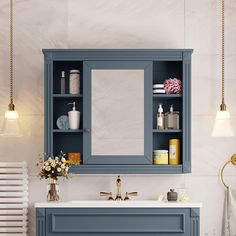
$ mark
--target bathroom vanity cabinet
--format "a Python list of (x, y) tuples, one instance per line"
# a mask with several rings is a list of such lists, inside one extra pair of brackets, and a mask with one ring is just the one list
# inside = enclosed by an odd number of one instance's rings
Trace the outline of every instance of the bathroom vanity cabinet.
[[(45, 154), (50, 155), (57, 155), (62, 151), (67, 154), (69, 152), (80, 152), (82, 156), (81, 165), (73, 165), (70, 170), (74, 173), (109, 173), (176, 174), (187, 173), (191, 172), (191, 63), (192, 49), (137, 49), (126, 50), (92, 49), (43, 49), (45, 64)], [(180, 139), (181, 145), (181, 163), (177, 165), (154, 165), (152, 156), (153, 150), (169, 150), (169, 139)], [(163, 106), (165, 113), (173, 103), (175, 110), (180, 112), (180, 130), (157, 130), (156, 117), (159, 103)], [(59, 116), (66, 115), (71, 108), (67, 103), (76, 102), (76, 107), (81, 113), (79, 130), (58, 129), (56, 123)], [(174, 77), (180, 79), (183, 85), (183, 94), (153, 94), (153, 84), (162, 83), (167, 79)], [(81, 94), (69, 94), (69, 71), (73, 69), (80, 70), (81, 81), (80, 85), (81, 89)], [(61, 71), (65, 71), (66, 77), (66, 94), (60, 94), (60, 77)]]
[(36, 236), (68, 236), (72, 235), (85, 236), (96, 236), (100, 235), (119, 236), (130, 236), (132, 235), (147, 236), (200, 236), (200, 210), (201, 204), (197, 203), (188, 203), (184, 204), (178, 203), (159, 203), (156, 201), (146, 202), (144, 201), (127, 203), (121, 202), (108, 202), (99, 201), (95, 204), (87, 202), (80, 201), (77, 203), (36, 203)]

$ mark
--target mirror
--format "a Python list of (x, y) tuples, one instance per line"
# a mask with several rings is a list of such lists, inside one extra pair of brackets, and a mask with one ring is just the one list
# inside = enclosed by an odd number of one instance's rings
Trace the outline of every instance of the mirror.
[(128, 70), (124, 69), (107, 69), (103, 70), (93, 69), (91, 74), (92, 78), (91, 80), (92, 84), (91, 93), (92, 98), (91, 111), (92, 114), (91, 119), (91, 147), (92, 155), (115, 155), (119, 156), (126, 155), (144, 155), (144, 70), (140, 69)]

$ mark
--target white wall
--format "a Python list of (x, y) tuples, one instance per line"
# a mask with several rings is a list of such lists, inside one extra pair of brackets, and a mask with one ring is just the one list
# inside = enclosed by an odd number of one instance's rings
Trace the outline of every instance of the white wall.
[[(124, 192), (136, 190), (140, 193), (138, 199), (156, 199), (158, 194), (167, 192), (170, 187), (177, 188), (183, 186), (187, 187), (192, 201), (199, 201), (203, 202), (201, 227), (202, 235), (221, 235), (221, 225), (224, 190), (220, 182), (219, 175), (220, 167), (236, 150), (235, 144), (236, 138), (211, 138), (211, 131), (215, 114), (220, 102), (220, 0), (122, 0), (118, 1), (102, 0), (15, 0), (15, 101), (16, 107), (20, 114), (20, 120), (24, 134), (22, 139), (0, 138), (0, 161), (14, 161), (27, 160), (30, 170), (30, 200), (31, 204), (30, 235), (34, 235), (34, 217), (33, 202), (45, 200), (46, 182), (40, 181), (36, 175), (35, 163), (38, 159), (38, 155), (43, 153), (43, 56), (41, 52), (41, 48), (193, 48), (192, 76), (193, 80), (192, 93), (192, 174), (182, 175), (127, 175), (122, 176)], [(236, 107), (234, 103), (236, 99), (236, 63), (236, 0), (227, 0), (226, 5), (226, 99), (228, 107), (231, 112), (234, 129), (236, 133)], [(99, 199), (99, 190), (114, 191), (115, 175), (86, 175), (81, 175), (60, 184), (62, 200), (79, 199)], [(0, 114), (3, 115), (8, 103), (8, 79), (9, 75), (8, 50), (8, 0), (0, 0)], [(233, 184), (236, 176), (235, 168), (227, 168), (227, 180)], [(4, 120), (1, 115), (0, 121)]]

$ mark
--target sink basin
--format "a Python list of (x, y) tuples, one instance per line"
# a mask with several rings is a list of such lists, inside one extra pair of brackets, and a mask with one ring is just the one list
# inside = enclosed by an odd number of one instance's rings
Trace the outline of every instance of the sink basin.
[(81, 201), (58, 202), (49, 202), (35, 203), (35, 207), (38, 208), (42, 207), (43, 208), (64, 208), (98, 208), (112, 208), (116, 207), (121, 208), (127, 207), (128, 208), (189, 208), (189, 207), (193, 208), (197, 208), (202, 207), (202, 203), (196, 202), (188, 202), (184, 203), (180, 202), (163, 202), (151, 200), (149, 201), (137, 201), (133, 200), (127, 201), (105, 201), (101, 200), (93, 201), (85, 201), (81, 200)]

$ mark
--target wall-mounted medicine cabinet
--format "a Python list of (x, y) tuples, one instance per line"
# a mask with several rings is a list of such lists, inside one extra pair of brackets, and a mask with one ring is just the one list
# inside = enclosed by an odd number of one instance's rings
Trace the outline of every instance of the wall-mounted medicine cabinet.
[[(44, 49), (45, 67), (45, 152), (49, 155), (58, 155), (62, 150), (65, 154), (72, 153), (80, 153), (81, 159), (80, 165), (73, 165), (70, 170), (75, 173), (120, 173), (133, 174), (137, 173), (146, 174), (178, 174), (191, 172), (191, 59), (192, 49), (132, 49), (128, 50), (114, 49)], [(153, 155), (154, 150), (169, 150), (169, 143), (170, 139), (178, 139), (180, 143), (180, 162), (174, 165), (166, 164), (154, 164)], [(178, 129), (157, 129), (157, 116), (159, 104), (163, 107), (164, 112), (168, 112), (172, 104), (175, 111), (179, 111), (179, 120)], [(80, 120), (79, 129), (74, 130), (59, 128), (57, 123), (59, 117), (68, 115), (71, 108), (68, 103), (76, 102), (76, 109), (80, 111)], [(178, 93), (153, 93), (153, 85), (162, 84), (169, 78), (177, 78), (182, 84), (182, 91)], [(76, 94), (69, 94), (70, 70), (80, 70), (80, 92)], [(63, 70), (65, 74), (65, 93), (61, 94), (60, 77)]]

